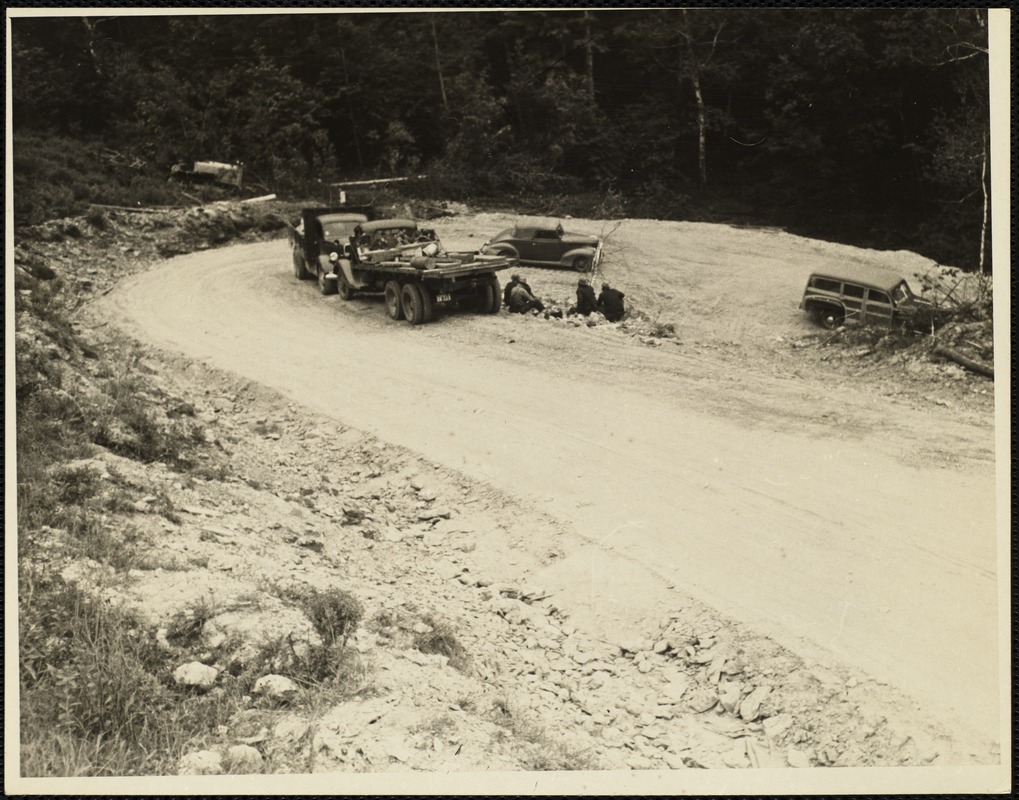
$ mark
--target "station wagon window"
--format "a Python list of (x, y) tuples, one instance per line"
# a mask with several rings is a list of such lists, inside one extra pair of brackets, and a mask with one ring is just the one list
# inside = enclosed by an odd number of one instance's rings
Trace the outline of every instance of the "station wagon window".
[(890, 297), (884, 292), (871, 289), (868, 294), (868, 302), (890, 305), (891, 303)]
[(862, 299), (864, 296), (864, 287), (846, 283), (843, 292), (845, 296)]
[(811, 287), (826, 291), (839, 292), (841, 288), (841, 285), (839, 281), (829, 279), (815, 276), (811, 279), (810, 283)]

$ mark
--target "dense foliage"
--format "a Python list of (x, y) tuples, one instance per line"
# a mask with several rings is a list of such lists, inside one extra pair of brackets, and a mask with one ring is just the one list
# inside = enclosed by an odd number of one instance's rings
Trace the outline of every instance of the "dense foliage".
[[(181, 159), (243, 160), (249, 185), (271, 191), (306, 190), (317, 182), (428, 172), (432, 191), (463, 199), (590, 194), (621, 213), (691, 218), (744, 218), (876, 246), (907, 247), (968, 269), (982, 266), (988, 169), (988, 96), (986, 11), (973, 9), (735, 9), (74, 17), (16, 18), (12, 25), (14, 127), (25, 142), (46, 133), (97, 143), (137, 158), (160, 176)], [(15, 211), (25, 221), (31, 209), (21, 203)]]

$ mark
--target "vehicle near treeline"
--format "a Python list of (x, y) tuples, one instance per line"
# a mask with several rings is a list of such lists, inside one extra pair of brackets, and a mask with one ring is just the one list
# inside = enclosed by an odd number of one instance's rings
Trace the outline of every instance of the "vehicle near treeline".
[(846, 265), (834, 269), (812, 273), (809, 277), (799, 307), (823, 327), (830, 330), (838, 328), (848, 321), (866, 325), (891, 326), (929, 305), (929, 301), (915, 295), (905, 277), (897, 271), (862, 265)]
[(501, 307), (501, 287), (496, 273), (511, 266), (511, 259), (475, 252), (446, 252), (434, 230), (421, 227), (416, 220), (404, 218), (373, 219), (372, 208), (344, 206), (303, 210), (300, 221), (290, 226), (295, 276), (299, 279), (317, 278), (323, 294), (338, 293), (343, 300), (349, 301), (358, 293), (382, 293), (387, 314), (394, 320), (405, 319), (413, 325), (431, 321), (436, 308), (453, 308), (495, 314)]
[(498, 233), (482, 246), (481, 253), (506, 256), (517, 259), (520, 264), (535, 266), (550, 266), (571, 268), (579, 272), (589, 272), (599, 265), (602, 251), (602, 239), (593, 235), (565, 231), (561, 223), (519, 223)]

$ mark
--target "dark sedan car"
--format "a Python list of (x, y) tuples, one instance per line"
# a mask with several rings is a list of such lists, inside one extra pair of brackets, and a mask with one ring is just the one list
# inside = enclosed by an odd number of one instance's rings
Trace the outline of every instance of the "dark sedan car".
[(580, 272), (590, 271), (600, 262), (603, 242), (596, 236), (565, 231), (560, 223), (556, 225), (521, 223), (500, 232), (486, 243), (481, 249), (481, 253), (487, 255), (498, 255), (516, 258), (524, 265), (568, 267)]

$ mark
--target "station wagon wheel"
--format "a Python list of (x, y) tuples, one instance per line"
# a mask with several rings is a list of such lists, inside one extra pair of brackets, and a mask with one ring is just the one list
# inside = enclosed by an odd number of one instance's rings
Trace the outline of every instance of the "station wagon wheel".
[(573, 269), (578, 272), (586, 272), (590, 270), (591, 266), (591, 259), (585, 256), (579, 256), (573, 259), (572, 264)]
[(328, 280), (326, 277), (327, 273), (320, 268), (317, 275), (318, 283), (320, 290), (323, 295), (330, 295), (336, 293), (337, 289), (336, 282), (333, 280)]
[(427, 290), (412, 283), (408, 283), (403, 286), (401, 293), (404, 317), (413, 325), (429, 322), (432, 317), (432, 302)]
[(818, 316), (818, 321), (821, 326), (829, 330), (835, 330), (843, 325), (845, 317), (844, 312), (839, 309), (831, 308), (824, 308), (819, 311)]
[(355, 291), (353, 287), (347, 279), (342, 269), (338, 268), (336, 270), (337, 277), (336, 282), (337, 290), (341, 298), (346, 301), (353, 298)]
[(305, 266), (303, 257), (299, 251), (295, 248), (293, 251), (293, 269), (296, 278), (300, 280), (307, 280), (310, 276)]
[(385, 284), (384, 291), (384, 297), (387, 314), (392, 320), (399, 320), (403, 318), (404, 314), (401, 299), (401, 291), (399, 283), (394, 280), (390, 280)]

